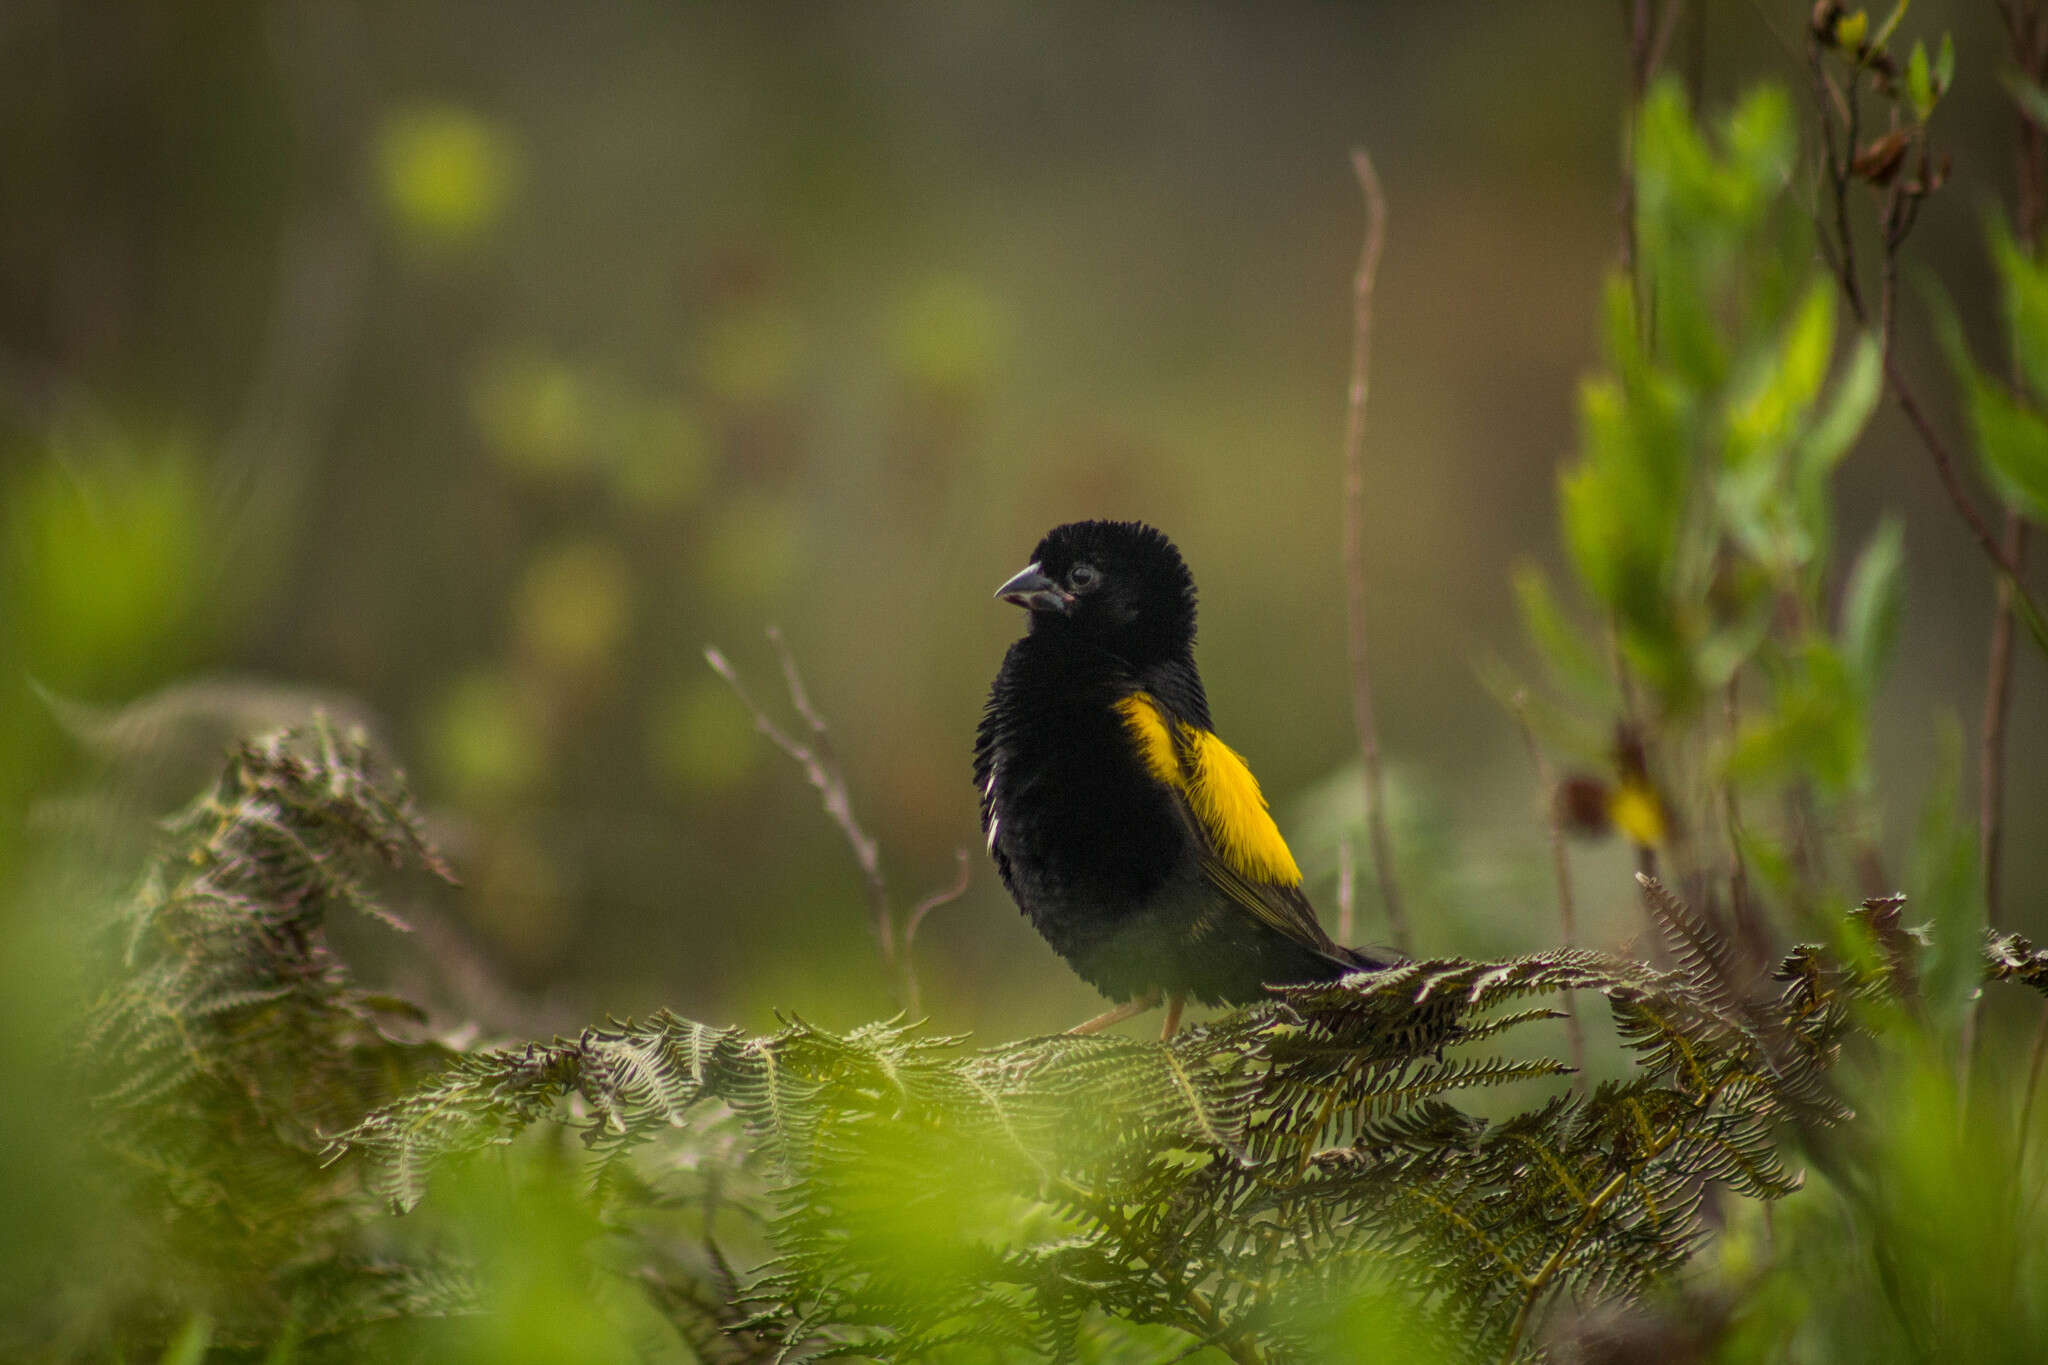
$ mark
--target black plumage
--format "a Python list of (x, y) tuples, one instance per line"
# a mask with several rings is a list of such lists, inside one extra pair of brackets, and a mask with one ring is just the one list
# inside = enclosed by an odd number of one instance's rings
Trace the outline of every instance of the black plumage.
[(975, 769), (983, 831), (1005, 887), (1054, 949), (1103, 994), (1118, 1001), (1195, 998), (1211, 1004), (1257, 1000), (1266, 985), (1332, 979), (1385, 961), (1329, 940), (1302, 890), (1298, 871), (1243, 762), (1215, 736), (1195, 658), (1195, 588), (1181, 556), (1163, 534), (1140, 523), (1093, 521), (1060, 526), (1039, 542), (1031, 564), (997, 593), (1029, 611), (1029, 631), (1007, 651), (978, 732)]

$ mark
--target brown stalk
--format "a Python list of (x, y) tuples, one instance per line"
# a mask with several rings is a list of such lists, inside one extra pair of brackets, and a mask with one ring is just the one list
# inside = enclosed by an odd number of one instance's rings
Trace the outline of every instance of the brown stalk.
[(1365, 608), (1364, 525), (1364, 443), (1375, 282), (1386, 233), (1387, 204), (1373, 163), (1363, 147), (1352, 151), (1353, 168), (1363, 195), (1367, 218), (1366, 233), (1354, 281), (1353, 300), (1354, 335), (1344, 437), (1344, 556), (1350, 668), (1354, 718), (1360, 745), (1368, 836), (1394, 946), (1405, 953), (1411, 950), (1411, 934), (1398, 890), (1384, 808), (1384, 784), (1371, 690)]
[[(1995, 928), (2001, 917), (2006, 738), (2011, 688), (2016, 575), (2002, 579), (1997, 586), (1989, 652), (1980, 749), (1980, 853), (1987, 922)], [(2030, 256), (2039, 251), (2044, 220), (2048, 215), (2048, 136), (2023, 105), (2017, 112), (2016, 171), (2019, 239)], [(2048, 25), (2042, 24), (2037, 3), (2000, 0), (2013, 59), (2037, 86), (2048, 71)], [(2023, 1176), (2044, 1058), (2048, 1056), (2048, 1002), (2044, 1002), (2029, 1050), (2014, 1153), (2015, 1185)], [(2023, 568), (2029, 526), (2016, 509), (2007, 507), (2003, 545), (2017, 570)], [(2010, 364), (2016, 389), (2022, 381), (2016, 348)], [(1967, 1022), (1973, 1027), (1976, 1015), (1974, 1008)]]
[[(2028, 527), (2019, 511), (2007, 508), (2001, 545), (2015, 573), (1998, 583), (1988, 657), (1980, 752), (1980, 856), (1988, 922), (1995, 928), (2001, 920), (2003, 819), (2006, 731), (2010, 702), (2014, 628), (2013, 589), (2018, 573), (2024, 570)], [(2030, 255), (2039, 251), (2044, 216), (2048, 216), (2048, 155), (2043, 130), (2023, 107), (2016, 111), (2018, 129), (2016, 164), (2019, 242)], [(2000, 5), (2013, 58), (2030, 80), (2039, 83), (2048, 67), (2042, 48), (2043, 27), (2036, 4), (2005, 0)], [(2010, 361), (2016, 391), (2023, 380), (2016, 350)]]

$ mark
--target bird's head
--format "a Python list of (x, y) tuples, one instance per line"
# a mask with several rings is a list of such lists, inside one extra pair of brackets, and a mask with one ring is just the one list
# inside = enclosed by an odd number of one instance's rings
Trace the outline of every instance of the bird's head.
[(1002, 585), (994, 595), (1030, 611), (1032, 631), (1072, 632), (1136, 664), (1174, 660), (1191, 652), (1195, 630), (1195, 587), (1179, 552), (1160, 531), (1138, 522), (1086, 521), (1058, 526), (1040, 541), (1028, 566)]

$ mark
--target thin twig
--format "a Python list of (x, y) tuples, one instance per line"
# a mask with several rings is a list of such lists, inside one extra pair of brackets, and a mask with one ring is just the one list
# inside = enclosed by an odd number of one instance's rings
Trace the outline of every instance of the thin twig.
[[(2003, 821), (2007, 720), (2010, 709), (2014, 632), (2012, 579), (2002, 577), (1997, 585), (1994, 617), (1990, 640), (1981, 734), (1979, 809), (1980, 855), (1987, 922), (1994, 929), (2001, 922)], [(2004, 547), (2015, 561), (2023, 564), (2027, 542), (2027, 524), (2017, 509), (2007, 509)]]
[(901, 944), (906, 1011), (914, 1018), (920, 1010), (919, 992), (911, 952), (916, 935), (924, 919), (930, 912), (954, 901), (964, 894), (969, 884), (971, 861), (966, 848), (956, 848), (957, 877), (950, 885), (928, 895), (913, 906), (905, 918)]
[[(1724, 782), (1724, 813), (1729, 849), (1729, 868), (1731, 919), (1749, 965), (1754, 969), (1769, 960), (1771, 947), (1768, 932), (1759, 919), (1750, 890), (1748, 871), (1742, 849), (1742, 821), (1740, 803), (1735, 782)], [(1740, 727), (1739, 669), (1730, 678), (1724, 693), (1724, 716), (1729, 742), (1733, 743)]]
[(1387, 205), (1378, 177), (1368, 153), (1361, 147), (1352, 151), (1353, 167), (1365, 201), (1366, 233), (1354, 281), (1354, 335), (1344, 438), (1344, 556), (1354, 719), (1360, 743), (1368, 835), (1394, 947), (1405, 953), (1411, 950), (1410, 932), (1397, 885), (1384, 808), (1384, 785), (1371, 691), (1365, 612), (1364, 521), (1364, 440), (1375, 283), (1386, 231)]
[(852, 813), (850, 794), (825, 721), (808, 698), (792, 653), (778, 626), (770, 625), (764, 633), (778, 657), (790, 702), (812, 731), (812, 747), (824, 769), (832, 776), (833, 785), (829, 790), (821, 788), (828, 814), (839, 824), (853, 850), (867, 887), (884, 962), (894, 967), (896, 958), (892, 919), (881, 868), (879, 842), (860, 827)]
[(1662, 66), (1677, 27), (1677, 21), (1685, 8), (1683, 0), (1666, 0), (1666, 4), (1653, 33), (1643, 59), (1643, 69), (1639, 80), (1646, 86), (1650, 77)]
[[(1511, 705), (1535, 769), (1545, 809), (1558, 901), (1561, 938), (1566, 949), (1577, 947), (1574, 891), (1554, 776), (1538, 742), (1528, 716), (1525, 693), (1517, 692)], [(1574, 992), (1565, 992), (1566, 1030), (1574, 1074), (1573, 1085), (1582, 1097), (1587, 1089), (1585, 1038)]]
[(1643, 292), (1639, 278), (1636, 223), (1636, 142), (1638, 115), (1648, 85), (1652, 36), (1649, 0), (1623, 0), (1624, 19), (1630, 31), (1627, 52), (1628, 93), (1622, 117), (1622, 143), (1616, 211), (1618, 220), (1621, 268), (1628, 283), (1637, 331), (1647, 334), (1647, 322), (1643, 310)]
[(1336, 937), (1340, 944), (1351, 945), (1355, 931), (1356, 873), (1355, 855), (1350, 836), (1340, 836), (1338, 847), (1338, 873), (1337, 894), (1338, 916)]
[(805, 694), (795, 663), (779, 631), (771, 627), (767, 633), (781, 661), (791, 703), (812, 731), (814, 743), (806, 744), (780, 727), (746, 689), (732, 665), (714, 645), (705, 647), (704, 657), (752, 715), (757, 729), (802, 768), (808, 781), (820, 794), (825, 812), (842, 833), (861, 873), (881, 957), (900, 994), (904, 989), (878, 843), (857, 823), (844, 774), (829, 746), (825, 724)]
[[(1636, 140), (1640, 112), (1677, 13), (1678, 0), (1670, 0), (1662, 25), (1652, 28), (1650, 0), (1623, 0), (1623, 16), (1628, 28), (1627, 63), (1628, 97), (1622, 117), (1623, 144), (1621, 153), (1619, 210), (1621, 262), (1630, 295), (1631, 314), (1646, 355), (1655, 353), (1654, 301), (1640, 274), (1638, 253)], [(1640, 719), (1639, 697), (1624, 654), (1618, 613), (1609, 618), (1609, 642), (1624, 728), (1648, 750), (1648, 734)], [(1638, 875), (1655, 876), (1658, 872), (1656, 851), (1646, 844), (1637, 844), (1635, 852)], [(1660, 939), (1652, 934), (1653, 953), (1661, 953)]]

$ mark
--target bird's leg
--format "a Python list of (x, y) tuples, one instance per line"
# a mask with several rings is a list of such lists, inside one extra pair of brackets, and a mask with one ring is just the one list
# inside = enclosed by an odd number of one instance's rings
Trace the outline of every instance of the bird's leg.
[(1176, 993), (1168, 996), (1166, 1013), (1161, 1034), (1161, 1042), (1171, 1040), (1178, 1028), (1186, 998), (1184, 994)]
[(1094, 1034), (1156, 1006), (1160, 1000), (1160, 994), (1156, 989), (1071, 1028), (1067, 1032), (1073, 1035)]

